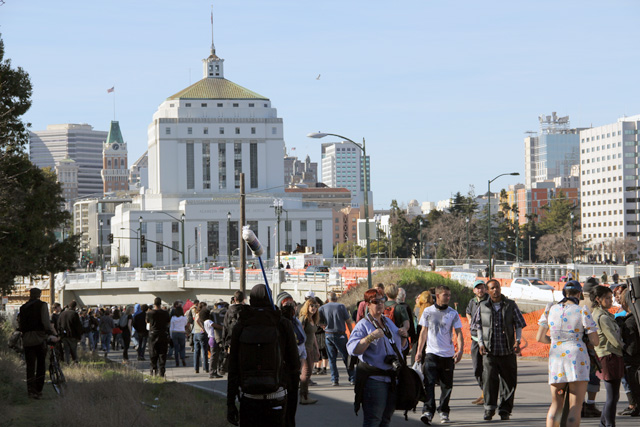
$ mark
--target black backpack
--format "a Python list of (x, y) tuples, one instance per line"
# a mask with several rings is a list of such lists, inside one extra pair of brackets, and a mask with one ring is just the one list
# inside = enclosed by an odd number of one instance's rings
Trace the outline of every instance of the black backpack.
[(240, 375), (240, 387), (243, 393), (254, 394), (267, 394), (276, 392), (283, 384), (283, 359), (280, 344), (278, 325), (280, 318), (280, 313), (269, 309), (262, 310), (254, 309), (249, 317), (242, 317), (240, 322), (242, 326), (239, 337), (238, 364)]
[(419, 337), (418, 336), (415, 326), (415, 315), (413, 311), (408, 304), (404, 303), (399, 303), (398, 305), (402, 306), (407, 312), (409, 319), (409, 327), (408, 334), (411, 344), (417, 343)]

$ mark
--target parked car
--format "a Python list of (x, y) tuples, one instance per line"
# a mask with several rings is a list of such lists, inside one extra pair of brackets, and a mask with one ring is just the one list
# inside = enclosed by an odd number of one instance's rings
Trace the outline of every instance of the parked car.
[(510, 285), (513, 288), (517, 288), (528, 289), (535, 288), (541, 290), (552, 290), (550, 291), (556, 290), (552, 286), (546, 283), (542, 280), (538, 278), (527, 277), (521, 278), (514, 278)]
[(328, 276), (329, 272), (329, 268), (327, 266), (321, 265), (312, 265), (308, 267), (307, 268), (304, 273), (305, 277), (314, 277), (312, 276), (319, 277), (324, 277)]

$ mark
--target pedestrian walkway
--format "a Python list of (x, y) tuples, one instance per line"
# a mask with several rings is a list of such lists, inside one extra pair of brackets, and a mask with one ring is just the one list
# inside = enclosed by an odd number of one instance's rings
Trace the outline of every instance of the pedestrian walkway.
[[(547, 360), (520, 359), (518, 363), (518, 387), (516, 391), (515, 407), (510, 421), (500, 421), (497, 414), (491, 422), (483, 421), (483, 408), (469, 403), (480, 395), (479, 389), (472, 374), (471, 359), (465, 358), (456, 367), (450, 414), (451, 424), (461, 426), (478, 426), (492, 424), (508, 427), (532, 427), (545, 426), (545, 419), (550, 400), (548, 383)], [(318, 404), (298, 406), (296, 418), (298, 424), (305, 427), (325, 426), (362, 426), (362, 410), (357, 417), (354, 413), (353, 398), (353, 388), (348, 384), (346, 372), (343, 367), (340, 374), (341, 386), (331, 387), (330, 375), (313, 375), (311, 379), (319, 384), (310, 388), (310, 397), (318, 399)], [(211, 380), (201, 369), (199, 375), (194, 372), (192, 353), (187, 352), (187, 367), (176, 367), (173, 359), (167, 362), (166, 379), (187, 384), (216, 393), (221, 396), (226, 396), (226, 379)], [(419, 419), (421, 414), (421, 406), (416, 413), (409, 412), (409, 421), (405, 421), (401, 412), (395, 412), (391, 425), (395, 427), (417, 425), (423, 425)], [(640, 419), (620, 415), (616, 420), (617, 426), (638, 426)], [(130, 360), (129, 365), (146, 374), (149, 374), (149, 361), (141, 362)], [(599, 426), (599, 419), (582, 419), (581, 426)], [(597, 406), (601, 409), (605, 399), (604, 387), (597, 397)], [(110, 352), (109, 359), (118, 362), (122, 362), (122, 353)], [(628, 405), (625, 396), (621, 391), (621, 400), (618, 404), (618, 412)], [(439, 424), (440, 420), (436, 414), (433, 424)], [(436, 396), (439, 396), (439, 389), (436, 385)]]

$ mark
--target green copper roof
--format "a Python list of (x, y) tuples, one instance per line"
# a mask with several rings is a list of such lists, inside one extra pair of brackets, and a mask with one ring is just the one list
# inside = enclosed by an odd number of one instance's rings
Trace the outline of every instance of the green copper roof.
[(175, 99), (255, 99), (268, 100), (268, 98), (247, 89), (228, 80), (221, 78), (205, 78), (166, 99), (170, 100)]
[(119, 125), (119, 121), (111, 121), (110, 129), (107, 138), (106, 143), (111, 144), (115, 142), (120, 144), (124, 143), (124, 142)]

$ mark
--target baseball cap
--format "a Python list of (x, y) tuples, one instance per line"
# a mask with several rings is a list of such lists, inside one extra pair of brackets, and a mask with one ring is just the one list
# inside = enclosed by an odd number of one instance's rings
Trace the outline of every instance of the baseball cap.
[(563, 292), (569, 290), (576, 290), (582, 292), (583, 288), (579, 282), (574, 280), (567, 281), (563, 288)]
[(305, 298), (315, 298), (315, 293), (312, 291), (308, 291), (305, 296)]
[(476, 280), (473, 284), (472, 288), (474, 288), (474, 290), (477, 286), (481, 285), (485, 285), (485, 282), (482, 280)]

